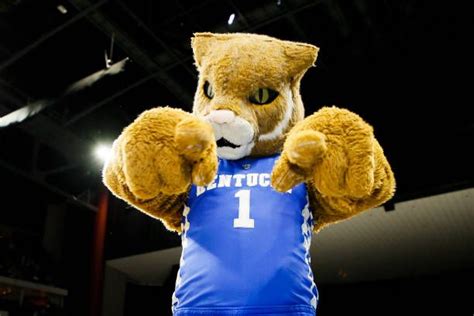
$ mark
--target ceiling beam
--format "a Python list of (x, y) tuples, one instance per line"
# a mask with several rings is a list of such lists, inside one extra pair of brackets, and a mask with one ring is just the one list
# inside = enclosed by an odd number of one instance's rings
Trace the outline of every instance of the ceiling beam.
[[(195, 1), (191, 3), (194, 4), (187, 7), (183, 7), (181, 4), (180, 6), (182, 10), (177, 14), (173, 15), (172, 15), (163, 19), (159, 22), (158, 29), (162, 26), (168, 25), (169, 24), (177, 20), (178, 19), (185, 17), (195, 11), (203, 8), (213, 2), (217, 2), (217, 0), (203, 0), (199, 1)], [(178, 3), (179, 5), (179, 1), (177, 1)]]
[[(90, 144), (86, 142), (56, 123), (52, 119), (41, 113), (19, 124), (18, 127), (31, 136), (36, 140), (33, 150), (33, 159), (30, 171), (26, 171), (0, 159), (0, 166), (37, 184), (45, 188), (54, 193), (64, 197), (69, 201), (77, 205), (93, 211), (97, 210), (96, 206), (92, 205), (69, 193), (45, 181), (42, 173), (36, 169), (36, 161), (38, 157), (38, 141), (60, 153), (71, 164), (84, 166), (86, 162), (91, 159), (90, 155), (91, 149)], [(0, 113), (4, 112), (7, 113), (12, 111), (12, 108), (5, 106), (4, 103), (12, 104), (16, 107), (21, 106), (23, 101), (12, 95), (0, 86)]]
[[(148, 75), (137, 80), (130, 84), (125, 88), (97, 102), (93, 103), (88, 106), (83, 110), (75, 115), (64, 123), (64, 126), (69, 126), (73, 124), (79, 120), (111, 102), (118, 97), (119, 97), (145, 83), (152, 79), (160, 73), (156, 72)], [(182, 61), (177, 61), (169, 65), (164, 68), (164, 71), (168, 71), (179, 65)], [(185, 61), (192, 59), (188, 56), (187, 58), (181, 59)]]
[[(299, 12), (321, 4), (325, 2), (324, 0), (304, 0), (300, 1), (295, 1), (298, 3), (290, 9), (283, 9), (274, 2), (270, 2), (265, 5), (258, 8), (252, 11), (245, 13), (246, 21), (252, 21), (252, 23), (241, 27), (236, 26), (232, 31), (239, 32), (245, 31), (248, 32), (254, 31), (259, 28), (275, 22), (283, 18), (286, 18), (295, 14)], [(220, 33), (228, 31), (228, 24), (222, 25), (217, 27), (213, 30)]]
[[(305, 1), (300, 1), (298, 5), (289, 10), (283, 10), (274, 3), (269, 4), (263, 8), (257, 9), (245, 14), (245, 21), (243, 27), (239, 28), (237, 23), (235, 31), (249, 31), (273, 22), (279, 19), (288, 18), (294, 20), (293, 15), (298, 12), (319, 4), (324, 1), (313, 1), (303, 0)], [(164, 69), (160, 69), (152, 73), (145, 77), (141, 78), (126, 88), (98, 102), (92, 104), (84, 110), (68, 120), (64, 125), (68, 126), (74, 123), (80, 119), (88, 115), (122, 95), (148, 81), (156, 76), (159, 76), (162, 71), (166, 72), (172, 70), (173, 68), (189, 61), (194, 57), (190, 56), (187, 56), (167, 65)], [(213, 31), (218, 32), (228, 32), (227, 25), (218, 27)], [(247, 16), (252, 16), (252, 21), (256, 21), (252, 25), (248, 24)], [(166, 59), (166, 56), (161, 56), (154, 59), (161, 60)], [(200, 3), (200, 5), (196, 8), (201, 8), (206, 3), (211, 1)], [(237, 13), (244, 18), (244, 13), (240, 11)], [(194, 8), (187, 11), (187, 14), (191, 14)], [(305, 36), (304, 32), (303, 34), (299, 34), (299, 36)], [(81, 0), (69, 0), (72, 1), (83, 1)], [(262, 12), (267, 12), (267, 14), (262, 14)], [(234, 9), (236, 8), (234, 4)]]
[[(42, 143), (53, 149), (69, 161), (82, 164), (90, 159), (90, 153), (91, 149), (89, 143), (81, 139), (74, 134), (57, 123), (45, 115), (41, 113), (19, 124), (18, 127)], [(0, 113), (8, 113), (12, 111), (12, 108), (18, 108), (24, 101), (19, 99), (11, 94), (0, 86)], [(12, 104), (14, 107), (7, 107), (4, 103)]]
[(66, 192), (61, 189), (46, 182), (38, 177), (33, 176), (30, 174), (4, 161), (0, 159), (0, 167), (1, 167), (15, 174), (25, 178), (41, 186), (54, 193), (67, 199), (71, 203), (81, 207), (92, 211), (97, 212), (97, 207), (79, 199), (78, 197)]
[(50, 38), (64, 29), (78, 21), (84, 17), (97, 9), (109, 0), (102, 0), (94, 4), (91, 4), (84, 9), (69, 20), (50, 31), (42, 35), (36, 40), (19, 51), (15, 53), (7, 60), (0, 64), (0, 72), (27, 54), (35, 48)]
[(120, 0), (115, 0), (122, 9), (127, 12), (127, 13), (138, 25), (141, 28), (161, 46), (165, 49), (166, 53), (170, 55), (174, 61), (178, 62), (191, 76), (192, 78), (196, 79), (196, 72), (194, 68), (190, 68), (183, 60), (182, 57), (178, 56), (166, 42), (160, 38), (140, 19), (125, 3)]
[[(182, 102), (189, 108), (191, 108), (192, 101), (192, 97), (187, 90), (182, 87), (175, 79), (168, 75), (166, 71), (142, 48), (129, 36), (125, 30), (121, 28), (115, 23), (106, 18), (101, 12), (97, 11), (87, 16), (88, 20), (100, 30), (108, 36), (114, 34), (116, 41), (134, 62), (141, 66), (149, 73), (157, 73), (154, 79), (159, 82), (159, 84), (167, 88), (176, 98)], [(69, 2), (81, 11), (90, 6), (91, 4), (89, 0), (69, 0)]]

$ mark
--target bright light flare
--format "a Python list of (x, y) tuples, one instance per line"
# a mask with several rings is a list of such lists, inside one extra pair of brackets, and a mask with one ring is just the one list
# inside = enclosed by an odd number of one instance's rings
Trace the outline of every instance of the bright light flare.
[(97, 145), (94, 151), (95, 156), (100, 160), (105, 163), (110, 157), (112, 153), (112, 145), (100, 144), (98, 145)]
[(235, 13), (232, 13), (229, 17), (228, 21), (228, 25), (232, 25), (234, 21), (235, 17)]
[(68, 12), (66, 7), (63, 5), (61, 4), (57, 6), (58, 11), (63, 14), (67, 14), (67, 12)]

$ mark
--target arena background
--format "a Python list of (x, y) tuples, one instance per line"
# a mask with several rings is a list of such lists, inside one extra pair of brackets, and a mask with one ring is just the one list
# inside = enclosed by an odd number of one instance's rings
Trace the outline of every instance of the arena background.
[[(398, 187), (395, 197), (385, 205), (325, 230), (312, 239), (312, 266), (320, 292), (318, 315), (367, 314), (473, 315), (474, 309), (474, 167), (474, 120), (471, 114), (473, 14), (459, 2), (367, 0), (342, 1), (276, 0), (267, 1), (211, 0), (129, 1), (121, 0), (1, 0), (0, 5), (0, 121), (6, 123), (0, 127), (0, 315), (85, 315), (124, 316), (144, 314), (169, 315), (180, 250), (180, 237), (165, 230), (161, 224), (104, 192), (100, 175), (102, 162), (97, 156), (97, 146), (108, 146), (140, 112), (155, 106), (168, 105), (190, 111), (197, 80), (189, 40), (194, 32), (252, 32), (314, 44), (321, 48), (316, 67), (309, 70), (302, 82), (302, 94), (308, 115), (324, 105), (337, 105), (355, 111), (372, 124), (396, 175)], [(5, 116), (24, 107), (29, 114), (10, 122)], [(116, 64), (122, 71), (110, 71), (101, 77), (87, 77)]]

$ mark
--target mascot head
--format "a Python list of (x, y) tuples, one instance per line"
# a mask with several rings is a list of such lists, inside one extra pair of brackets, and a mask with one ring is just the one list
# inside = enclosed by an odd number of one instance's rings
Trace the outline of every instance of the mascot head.
[(192, 39), (195, 62), (199, 72), (199, 80), (194, 100), (193, 113), (211, 123), (216, 138), (218, 156), (227, 159), (238, 159), (249, 155), (258, 156), (274, 154), (281, 150), (286, 132), (304, 117), (304, 109), (299, 91), (300, 81), (307, 69), (314, 64), (317, 56), (318, 48), (312, 45), (279, 40), (268, 36), (241, 33), (227, 34), (197, 33)]

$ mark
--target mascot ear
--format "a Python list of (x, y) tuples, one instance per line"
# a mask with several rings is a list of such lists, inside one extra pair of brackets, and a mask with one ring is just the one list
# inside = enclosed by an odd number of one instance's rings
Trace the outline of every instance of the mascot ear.
[[(309, 44), (284, 41), (278, 40), (279, 45), (283, 45), (284, 52), (287, 59), (287, 65), (289, 74), (291, 77), (298, 78), (304, 74), (308, 68), (314, 65), (319, 49), (318, 47)], [(216, 40), (233, 38), (233, 35), (225, 34), (215, 34), (207, 32), (202, 33), (194, 33), (194, 36), (191, 40), (191, 45), (193, 49), (195, 62), (199, 69), (202, 65), (203, 60)]]
[(316, 59), (318, 54), (319, 48), (310, 44), (298, 43), (285, 42), (285, 46), (284, 50), (287, 58), (287, 66), (289, 70), (289, 74), (291, 77), (298, 78), (302, 76), (306, 71), (309, 67), (314, 66)]
[(199, 69), (201, 67), (203, 58), (206, 56), (208, 51), (211, 44), (215, 39), (215, 35), (211, 33), (205, 32), (203, 33), (194, 33), (194, 35), (192, 39), (191, 40), (191, 44), (194, 54), (195, 63)]

